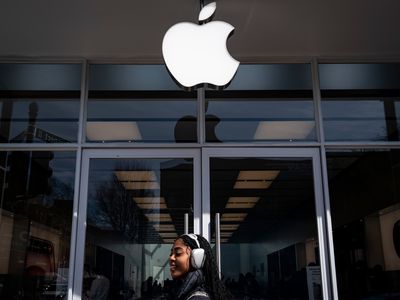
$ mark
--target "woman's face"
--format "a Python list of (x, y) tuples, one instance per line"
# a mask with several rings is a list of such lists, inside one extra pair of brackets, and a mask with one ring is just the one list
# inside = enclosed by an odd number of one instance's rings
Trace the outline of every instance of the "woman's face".
[(190, 267), (190, 259), (191, 249), (183, 243), (182, 239), (178, 239), (174, 242), (169, 259), (170, 268), (170, 272), (173, 279), (177, 279), (184, 278), (189, 271)]

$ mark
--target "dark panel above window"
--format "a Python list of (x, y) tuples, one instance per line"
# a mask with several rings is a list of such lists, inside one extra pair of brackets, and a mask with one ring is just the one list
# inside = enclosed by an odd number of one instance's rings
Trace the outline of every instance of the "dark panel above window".
[(89, 74), (90, 74), (89, 87), (91, 91), (158, 91), (179, 90), (181, 89), (174, 81), (166, 69), (165, 65), (127, 65), (105, 64), (96, 64), (90, 65)]
[(311, 64), (302, 64), (244, 64), (240, 65), (236, 74), (231, 83), (226, 90), (296, 90), (312, 90), (312, 83)]
[(376, 89), (380, 90), (395, 89), (400, 89), (400, 63), (380, 63), (382, 64), (375, 63), (373, 64), (320, 64), (319, 66), (320, 86), (321, 90), (372, 90)]
[(24, 64), (4, 63), (0, 65), (0, 90), (5, 91), (79, 91), (81, 84), (81, 64)]

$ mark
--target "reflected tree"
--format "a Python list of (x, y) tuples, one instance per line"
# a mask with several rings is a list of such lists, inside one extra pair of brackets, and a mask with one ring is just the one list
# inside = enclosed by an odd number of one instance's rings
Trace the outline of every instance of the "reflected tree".
[(97, 189), (96, 194), (96, 200), (99, 210), (99, 215), (95, 216), (97, 223), (102, 223), (105, 225), (110, 225), (117, 232), (124, 236), (130, 241), (139, 241), (139, 225), (140, 215), (139, 210), (132, 198), (132, 193), (128, 190), (125, 189), (114, 173), (111, 179)]

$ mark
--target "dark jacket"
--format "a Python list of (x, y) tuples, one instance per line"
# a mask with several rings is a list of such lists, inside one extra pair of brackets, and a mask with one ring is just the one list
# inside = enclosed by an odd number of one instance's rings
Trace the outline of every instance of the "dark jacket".
[(211, 299), (207, 292), (205, 285), (204, 278), (201, 270), (197, 270), (192, 272), (189, 272), (185, 279), (176, 282), (177, 285), (173, 291), (170, 298), (172, 300), (209, 300)]

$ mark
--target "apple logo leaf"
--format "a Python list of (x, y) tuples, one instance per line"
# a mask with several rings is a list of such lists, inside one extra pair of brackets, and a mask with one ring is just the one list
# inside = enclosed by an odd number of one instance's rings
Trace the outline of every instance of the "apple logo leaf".
[(199, 14), (199, 22), (204, 22), (211, 18), (215, 12), (216, 8), (216, 2), (213, 2), (207, 5), (202, 8)]

